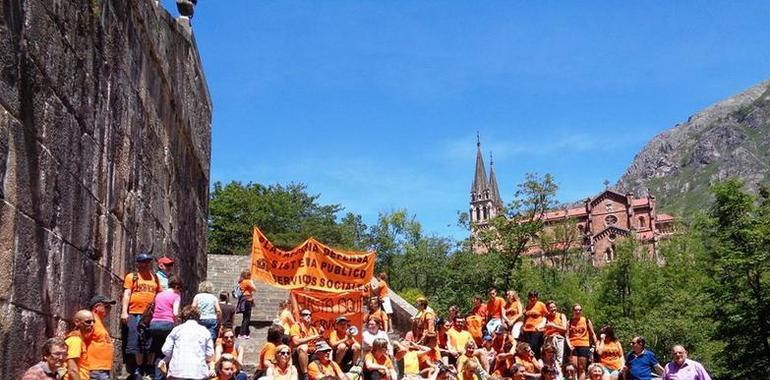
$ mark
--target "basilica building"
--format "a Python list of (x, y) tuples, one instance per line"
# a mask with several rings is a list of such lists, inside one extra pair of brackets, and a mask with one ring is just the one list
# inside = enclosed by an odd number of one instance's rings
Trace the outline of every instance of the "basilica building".
[[(606, 187), (605, 190), (577, 204), (560, 209), (549, 210), (542, 216), (545, 226), (543, 233), (561, 237), (565, 241), (557, 241), (547, 247), (541, 247), (535, 242), (529, 245), (525, 255), (532, 257), (538, 262), (561, 252), (580, 252), (596, 266), (602, 266), (615, 259), (616, 244), (625, 237), (634, 236), (641, 246), (640, 252), (658, 260), (658, 244), (660, 240), (672, 234), (674, 230), (674, 218), (670, 215), (658, 212), (655, 196), (648, 194), (638, 198), (632, 193), (624, 194)], [(477, 148), (475, 174), (471, 188), (469, 212), (474, 234), (478, 229), (489, 228), (489, 221), (502, 212), (503, 204), (499, 192), (493, 163), (490, 159), (489, 178), (487, 174), (480, 145), (477, 141)], [(552, 234), (559, 227), (568, 226), (575, 229), (574, 233), (564, 234)], [(474, 244), (474, 251), (481, 253), (486, 252), (484, 247)]]

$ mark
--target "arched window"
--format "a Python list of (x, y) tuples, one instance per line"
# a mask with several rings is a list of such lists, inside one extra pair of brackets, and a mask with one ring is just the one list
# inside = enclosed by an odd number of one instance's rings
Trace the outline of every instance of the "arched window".
[(477, 221), (481, 220), (481, 210), (480, 208), (476, 208), (476, 219)]
[(485, 220), (488, 219), (488, 207), (485, 206), (483, 209), (483, 216)]
[(609, 247), (605, 249), (605, 262), (612, 262), (614, 259), (614, 254), (613, 250)]
[(639, 216), (639, 227), (645, 228), (645, 217), (643, 216)]

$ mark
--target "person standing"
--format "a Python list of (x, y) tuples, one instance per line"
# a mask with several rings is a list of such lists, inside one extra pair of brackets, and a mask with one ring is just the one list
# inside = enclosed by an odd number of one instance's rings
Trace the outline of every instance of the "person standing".
[(711, 378), (701, 363), (688, 359), (688, 351), (681, 345), (676, 345), (672, 347), (672, 361), (666, 365), (662, 378), (662, 380), (711, 380)]
[(623, 367), (624, 379), (629, 380), (651, 380), (651, 374), (653, 371), (659, 374), (663, 374), (664, 370), (659, 363), (657, 358), (654, 353), (645, 347), (646, 341), (643, 336), (637, 336), (632, 339), (631, 344), (632, 350), (627, 354), (625, 366)]
[(223, 330), (225, 328), (234, 329), (234, 322), (235, 310), (236, 312), (235, 306), (229, 303), (229, 296), (227, 292), (220, 292), (219, 297), (219, 305), (222, 315), (222, 320), (221, 322)]
[(617, 380), (620, 375), (620, 371), (624, 365), (624, 355), (622, 346), (616, 336), (613, 328), (609, 326), (605, 326), (600, 329), (600, 335), (596, 345), (597, 352), (600, 359), (600, 363), (604, 368), (609, 378), (608, 380)]
[(168, 336), (162, 347), (162, 351), (168, 362), (168, 378), (200, 380), (212, 378), (215, 374), (208, 364), (214, 357), (214, 347), (209, 330), (199, 324), (200, 313), (197, 307), (191, 306), (185, 306), (179, 317), (181, 323), (175, 327)]
[(549, 313), (544, 303), (538, 300), (538, 292), (533, 290), (528, 293), (528, 303), (524, 309), (524, 324), (522, 329), (520, 342), (526, 342), (535, 353), (535, 355), (539, 360), (543, 339), (543, 333), (545, 322), (545, 316)]
[(519, 320), (522, 315), (522, 309), (521, 302), (518, 295), (516, 291), (512, 290), (508, 290), (506, 293), (506, 303), (504, 313), (504, 320), (508, 329), (512, 329), (515, 323)]
[(116, 301), (102, 295), (96, 295), (89, 301), (89, 307), (94, 318), (94, 325), (91, 342), (87, 350), (88, 360), (90, 371), (89, 378), (92, 380), (109, 380), (111, 372), (113, 368), (114, 354), (114, 348), (112, 338), (103, 323), (108, 314), (111, 309), (111, 306), (116, 304)]
[(195, 295), (192, 302), (192, 306), (197, 307), (200, 313), (200, 323), (210, 331), (212, 341), (216, 341), (218, 334), (219, 321), (222, 319), (222, 312), (217, 297), (213, 294), (214, 290), (213, 284), (209, 281), (204, 281), (199, 284), (199, 293)]
[(149, 349), (150, 341), (147, 336), (144, 326), (139, 326), (142, 315), (150, 304), (154, 301), (155, 297), (162, 289), (159, 279), (152, 271), (152, 264), (153, 258), (150, 254), (142, 252), (135, 257), (137, 272), (126, 273), (123, 285), (124, 290), (121, 302), (121, 315), (123, 342), (124, 346), (123, 351), (126, 362), (127, 371), (131, 374), (141, 376), (150, 376), (154, 371), (152, 364), (145, 362)]
[(436, 315), (432, 308), (428, 304), (426, 297), (418, 297), (416, 300), (416, 307), (418, 310), (417, 314), (413, 318), (413, 329), (415, 341), (419, 342), (425, 333), (435, 333), (435, 326), (434, 324)]
[(76, 312), (73, 317), (74, 329), (68, 333), (65, 339), (67, 346), (67, 380), (84, 380), (89, 379), (90, 373), (90, 369), (88, 363), (88, 348), (92, 340), (95, 320), (92, 312), (84, 309)]
[(63, 373), (66, 369), (64, 365), (67, 354), (68, 347), (63, 339), (56, 337), (47, 340), (44, 344), (42, 350), (42, 360), (28, 369), (22, 376), (22, 380), (58, 380), (62, 378)]
[(164, 256), (157, 260), (158, 266), (158, 270), (155, 274), (160, 282), (162, 289), (165, 290), (169, 289), (169, 279), (171, 279), (174, 262), (174, 260), (168, 257)]
[(567, 343), (570, 350), (569, 357), (569, 361), (576, 366), (581, 380), (585, 378), (585, 374), (589, 360), (592, 356), (592, 342), (596, 342), (596, 337), (591, 320), (584, 317), (582, 311), (582, 306), (579, 304), (574, 304), (572, 317), (569, 322), (567, 332)]
[[(169, 281), (169, 288), (157, 294), (155, 300), (153, 315), (149, 327), (148, 332), (150, 343), (150, 351), (154, 357), (153, 363), (163, 358), (162, 347), (167, 337), (175, 326), (176, 318), (179, 314), (180, 308), (181, 294), (183, 287), (183, 283), (176, 277), (172, 277)], [(154, 376), (155, 380), (160, 380), (165, 377), (156, 369)]]
[(242, 295), (239, 299), (236, 310), (243, 316), (238, 338), (241, 339), (250, 339), (250, 322), (252, 310), (254, 303), (253, 295), (256, 288), (254, 284), (251, 280), (251, 275), (250, 271), (246, 270), (240, 273), (239, 285)]
[(503, 316), (505, 312), (505, 308), (506, 300), (497, 296), (496, 289), (490, 288), (488, 291), (488, 301), (486, 305), (487, 315), (487, 321), (486, 328), (488, 332), (494, 331), (498, 326), (504, 323)]
[[(376, 295), (379, 299), (382, 305), (383, 310), (387, 313), (389, 318), (393, 316), (393, 311), (391, 301), (389, 295), (390, 290), (387, 282), (388, 278), (386, 272), (381, 272), (378, 277), (379, 281), (376, 290)], [(392, 332), (392, 329), (387, 331)]]
[(555, 351), (554, 353), (554, 357), (558, 366), (560, 375), (564, 359), (565, 335), (567, 331), (567, 321), (566, 317), (563, 313), (559, 313), (557, 305), (555, 301), (549, 300), (545, 303), (548, 311), (546, 317), (546, 321), (544, 331), (544, 345), (551, 345)]

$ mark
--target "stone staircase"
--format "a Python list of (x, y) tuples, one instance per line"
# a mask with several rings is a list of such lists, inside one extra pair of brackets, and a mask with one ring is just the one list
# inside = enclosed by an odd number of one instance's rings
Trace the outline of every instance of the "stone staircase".
[[(244, 359), (246, 365), (245, 369), (250, 376), (254, 373), (254, 365), (258, 360), (259, 350), (266, 340), (267, 330), (279, 313), (279, 303), (289, 298), (289, 291), (257, 282), (256, 285), (257, 289), (254, 295), (255, 305), (252, 315), (250, 336), (249, 340), (239, 340), (238, 344), (245, 348)], [(241, 271), (249, 269), (250, 265), (250, 256), (230, 255), (216, 255), (208, 254), (207, 280), (212, 282), (217, 292), (225, 291), (229, 294), (237, 282)], [(391, 339), (397, 339), (410, 329), (412, 316), (416, 314), (417, 310), (397, 294), (391, 291), (391, 301), (394, 311), (394, 327), (395, 333), (391, 335)], [(235, 326), (240, 326), (241, 315), (237, 314), (235, 320)], [(376, 286), (378, 280), (372, 279), (372, 287)]]

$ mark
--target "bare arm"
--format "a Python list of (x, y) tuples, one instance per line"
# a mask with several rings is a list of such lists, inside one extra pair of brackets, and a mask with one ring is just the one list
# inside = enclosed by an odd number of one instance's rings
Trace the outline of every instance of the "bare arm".
[(121, 300), (121, 321), (125, 324), (128, 318), (128, 311), (129, 301), (132, 293), (131, 289), (124, 289), (123, 296)]
[(595, 332), (593, 326), (592, 321), (589, 319), (587, 319), (587, 324), (589, 335), (589, 341), (594, 343), (595, 345), (597, 341)]
[(79, 376), (79, 368), (76, 359), (70, 358), (71, 359), (67, 359), (67, 371), (70, 380), (81, 380)]

